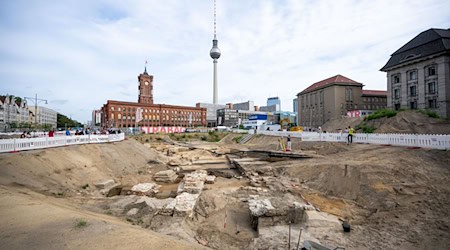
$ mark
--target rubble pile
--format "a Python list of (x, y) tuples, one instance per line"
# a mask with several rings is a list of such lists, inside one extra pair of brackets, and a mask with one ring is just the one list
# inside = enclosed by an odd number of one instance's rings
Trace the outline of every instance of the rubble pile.
[(134, 204), (142, 204), (154, 210), (161, 210), (163, 209), (175, 199), (173, 198), (159, 199), (152, 197), (143, 196), (134, 202)]
[(199, 196), (199, 194), (194, 194), (183, 192), (176, 197), (174, 201), (174, 210), (173, 215), (182, 217), (185, 216), (192, 217), (193, 213), (193, 210), (195, 206)]
[[(193, 194), (200, 194), (203, 189), (205, 181), (206, 181), (208, 175), (206, 170), (198, 170), (193, 172), (186, 175), (185, 176), (179, 185), (177, 193), (179, 194), (185, 192), (187, 192)], [(211, 180), (212, 176), (208, 178)]]
[(131, 193), (135, 195), (146, 196), (153, 196), (157, 193), (159, 192), (160, 185), (153, 183), (140, 183), (136, 185), (134, 185), (131, 189)]
[(305, 218), (305, 211), (315, 211), (315, 208), (311, 205), (290, 194), (286, 194), (281, 196), (270, 196), (270, 200), (268, 197), (266, 192), (266, 196), (256, 195), (249, 195), (248, 204), (252, 221), (252, 226), (259, 231), (261, 228), (270, 227), (281, 225), (287, 225), (288, 223), (292, 223), (296, 224), (302, 222)]
[(266, 216), (270, 216), (270, 214), (272, 214), (275, 209), (272, 205), (269, 199), (257, 199), (260, 197), (257, 195), (251, 195), (249, 200), (248, 201), (250, 211), (251, 215), (257, 217)]
[(175, 171), (171, 170), (164, 170), (166, 171), (161, 171), (156, 173), (154, 176), (155, 181), (160, 182), (169, 183), (173, 183), (178, 177), (178, 176)]

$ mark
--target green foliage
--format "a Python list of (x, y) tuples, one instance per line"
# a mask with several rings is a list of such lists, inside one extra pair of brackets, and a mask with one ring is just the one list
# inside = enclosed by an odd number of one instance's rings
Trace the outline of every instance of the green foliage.
[(57, 114), (57, 127), (60, 128), (78, 127), (82, 126), (83, 125), (79, 122), (75, 120), (73, 120), (62, 114), (58, 113)]
[(16, 101), (20, 102), (21, 103), (22, 102), (22, 98), (20, 97), (15, 97)]
[(57, 198), (61, 198), (65, 196), (65, 193), (61, 191), (61, 192), (54, 193)]
[(31, 127), (30, 123), (26, 122), (23, 122), (19, 123), (18, 127), (21, 128), (30, 128)]
[(212, 142), (216, 142), (220, 141), (220, 139), (219, 135), (217, 131), (210, 131), (208, 132), (209, 136), (208, 141)]
[(440, 118), (440, 117), (436, 112), (429, 110), (417, 110), (418, 112), (428, 116), (428, 117), (435, 118)]
[(380, 118), (385, 117), (392, 117), (396, 115), (397, 113), (396, 111), (388, 109), (380, 109), (382, 110), (378, 110), (374, 113), (366, 117), (365, 120), (371, 120)]
[(47, 131), (49, 131), (52, 127), (52, 125), (50, 124), (45, 124), (41, 125), (41, 128)]
[(77, 219), (74, 226), (76, 228), (82, 228), (87, 226), (88, 224), (86, 220), (84, 219)]
[(13, 122), (9, 123), (10, 128), (14, 129), (17, 128), (18, 128), (18, 126), (16, 122)]
[(239, 124), (239, 129), (244, 129), (244, 125), (242, 123), (240, 126)]
[(373, 133), (375, 130), (375, 128), (371, 126), (365, 125), (365, 124), (361, 126), (361, 129), (363, 133)]
[(240, 143), (238, 142), (242, 139), (243, 135), (239, 135), (241, 136), (234, 137), (232, 140), (237, 143)]

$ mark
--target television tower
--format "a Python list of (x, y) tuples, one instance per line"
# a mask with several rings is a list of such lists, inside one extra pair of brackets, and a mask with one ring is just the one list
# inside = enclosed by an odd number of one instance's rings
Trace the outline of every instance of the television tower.
[(210, 51), (210, 55), (213, 60), (213, 67), (214, 65), (213, 74), (213, 104), (218, 104), (218, 95), (217, 70), (217, 66), (218, 60), (221, 55), (220, 49), (218, 47), (218, 42), (216, 32), (216, 0), (214, 0), (214, 33), (213, 46), (211, 50)]

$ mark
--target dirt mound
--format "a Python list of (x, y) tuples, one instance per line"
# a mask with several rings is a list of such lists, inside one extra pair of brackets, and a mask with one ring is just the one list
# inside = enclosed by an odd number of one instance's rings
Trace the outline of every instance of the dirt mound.
[(155, 172), (166, 168), (163, 157), (144, 145), (134, 140), (126, 140), (121, 142), (104, 144), (91, 144), (5, 154), (0, 154), (0, 223), (7, 226), (0, 229), (0, 237), (2, 241), (2, 247), (6, 249), (20, 249), (24, 248), (43, 249), (138, 249), (148, 248), (163, 249), (194, 249), (203, 247), (195, 243), (183, 242), (171, 237), (162, 235), (155, 232), (131, 225), (123, 219), (105, 215), (105, 211), (85, 209), (90, 204), (108, 199), (99, 193), (94, 184), (106, 180), (112, 179), (125, 185), (148, 181), (150, 171)]
[(247, 134), (238, 134), (234, 133), (230, 133), (228, 134), (220, 140), (220, 143), (225, 144), (235, 144), (237, 139), (234, 138), (241, 138)]
[(148, 171), (156, 171), (164, 165), (157, 162), (163, 161), (156, 154), (140, 143), (134, 140), (127, 140), (122, 142), (106, 144), (89, 144), (40, 150), (26, 151), (18, 153), (4, 154), (0, 156), (0, 185), (9, 185), (14, 184), (27, 187), (33, 190), (49, 194), (70, 195), (77, 191), (84, 194), (86, 188), (94, 188), (94, 184), (106, 180), (112, 179), (125, 185), (138, 182), (141, 178), (140, 173), (148, 173)]
[[(392, 133), (415, 134), (450, 134), (450, 121), (442, 119), (432, 118), (422, 113), (415, 111), (401, 111), (396, 114), (396, 116), (388, 118), (384, 117), (367, 121), (362, 118), (352, 118), (346, 117), (330, 120), (322, 126), (323, 131), (334, 132), (341, 130), (339, 129), (344, 129), (349, 126), (356, 128), (365, 126), (375, 128), (374, 133)], [(357, 132), (363, 132), (360, 128)]]
[[(289, 228), (286, 219), (294, 201), (309, 201), (308, 206), (349, 221), (352, 226), (351, 234), (344, 234), (336, 217), (332, 229), (312, 224), (298, 224), (306, 227), (304, 234), (327, 246), (342, 246), (348, 249), (450, 249), (450, 188), (448, 184), (450, 173), (450, 151), (369, 145), (319, 142), (304, 142), (292, 137), (293, 151), (301, 151), (313, 157), (309, 158), (264, 161), (260, 159), (242, 158), (242, 162), (248, 165), (245, 175), (228, 178), (217, 177), (214, 183), (206, 184), (190, 218), (160, 213), (167, 210), (157, 207), (173, 198), (179, 188), (176, 183), (162, 184), (161, 195), (152, 198), (130, 195), (108, 197), (98, 194), (94, 184), (104, 180), (112, 179), (125, 185), (151, 181), (154, 173), (168, 168), (179, 169), (181, 178), (189, 168), (224, 169), (230, 167), (224, 156), (216, 151), (233, 152), (230, 157), (237, 157), (247, 149), (277, 150), (280, 137), (256, 135), (247, 144), (228, 143), (232, 136), (219, 143), (202, 142), (194, 148), (192, 144), (165, 142), (165, 138), (138, 138), (143, 144), (132, 139), (112, 144), (85, 145), (0, 155), (0, 222), (8, 227), (0, 229), (0, 238), (7, 249), (26, 248), (99, 248), (132, 248), (191, 249), (199, 246), (196, 242), (216, 249), (252, 249), (285, 247)], [(258, 226), (255, 231), (255, 221), (249, 212), (249, 201), (258, 197), (270, 201), (274, 208), (267, 218), (258, 219)], [(158, 233), (168, 235), (186, 241), (181, 243)]]
[(341, 130), (343, 130), (349, 126), (355, 127), (363, 121), (363, 118), (342, 117), (342, 118), (331, 119), (331, 120), (327, 122), (322, 126), (322, 130), (324, 131), (331, 132), (329, 133), (337, 132)]
[[(357, 237), (352, 246), (348, 245), (349, 249), (372, 249), (374, 245), (384, 249), (420, 249), (424, 248), (445, 249), (450, 245), (450, 237), (448, 229), (450, 225), (450, 203), (447, 198), (450, 194), (450, 189), (447, 184), (450, 173), (450, 151), (443, 151), (419, 149), (415, 150), (398, 147), (392, 147), (354, 144), (349, 146), (347, 151), (341, 151), (328, 157), (306, 159), (288, 169), (290, 175), (298, 177), (304, 186), (305, 197), (314, 205), (319, 207), (323, 210), (343, 217), (351, 222), (356, 228), (351, 237)], [(333, 143), (324, 143), (333, 147)]]
[(428, 116), (419, 112), (413, 111), (403, 111), (396, 114), (396, 116), (389, 118), (384, 117), (379, 119), (370, 120), (365, 122), (369, 126), (376, 128), (375, 133), (397, 133), (420, 134), (450, 134), (450, 121), (446, 120), (428, 117)]

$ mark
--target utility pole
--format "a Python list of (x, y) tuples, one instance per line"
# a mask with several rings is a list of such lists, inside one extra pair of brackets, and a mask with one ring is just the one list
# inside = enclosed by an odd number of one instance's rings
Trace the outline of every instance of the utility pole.
[(34, 102), (35, 106), (35, 126), (37, 126), (37, 107), (39, 102), (44, 102), (45, 100), (45, 104), (48, 104), (48, 100), (44, 99), (38, 99), (37, 95), (36, 93), (34, 99), (31, 97), (24, 97), (25, 100), (29, 100)]

